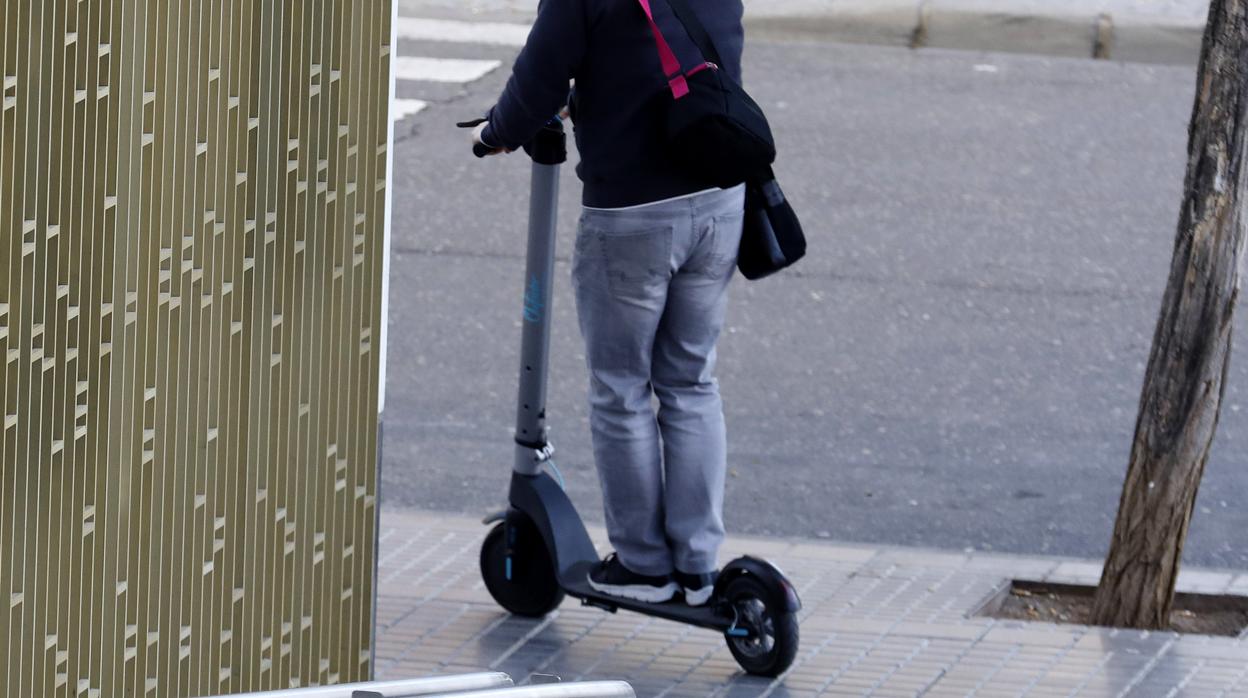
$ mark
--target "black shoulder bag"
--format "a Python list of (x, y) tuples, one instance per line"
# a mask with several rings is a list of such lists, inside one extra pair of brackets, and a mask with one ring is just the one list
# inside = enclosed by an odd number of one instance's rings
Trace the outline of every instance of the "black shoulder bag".
[(649, 22), (673, 100), (669, 107), (666, 125), (668, 143), (676, 159), (690, 169), (691, 173), (724, 189), (746, 183), (745, 221), (737, 266), (747, 279), (759, 279), (792, 265), (805, 254), (806, 242), (801, 225), (774, 177), (771, 167), (777, 153), (766, 117), (753, 99), (719, 65), (723, 63), (707, 31), (684, 0), (667, 0), (671, 8), (703, 56), (704, 63), (685, 73), (654, 19), (649, 0), (638, 0)]

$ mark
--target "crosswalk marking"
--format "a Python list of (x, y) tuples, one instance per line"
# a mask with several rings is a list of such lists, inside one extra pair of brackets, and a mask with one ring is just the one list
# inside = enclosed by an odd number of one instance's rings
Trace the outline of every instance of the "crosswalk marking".
[(426, 108), (429, 104), (423, 100), (411, 99), (395, 99), (391, 111), (393, 120), (398, 121), (406, 117), (418, 113)]
[[(489, 47), (523, 47), (531, 28), (527, 24), (488, 22), (474, 22), (408, 17), (398, 17), (394, 31), (399, 39), (427, 42), (422, 49), (438, 53), (438, 47), (453, 43), (477, 45), (486, 53)], [(399, 43), (400, 55), (395, 56), (392, 67), (396, 81), (424, 83), (467, 84), (480, 79), (501, 67), (504, 62), (494, 59), (443, 58), (428, 56), (402, 55), (403, 50), (412, 46)], [(428, 99), (394, 99), (390, 110), (392, 118), (396, 122), (421, 112), (430, 106)], [(405, 93), (427, 96), (407, 86)]]
[(519, 47), (524, 45), (531, 28), (529, 25), (509, 23), (475, 22), (404, 17), (397, 19), (396, 31), (399, 38), (444, 42), (454, 42)]
[(397, 80), (406, 80), (451, 83), (465, 83), (477, 80), (501, 66), (501, 61), (495, 60), (449, 59), (425, 57), (409, 57), (399, 56), (393, 64)]

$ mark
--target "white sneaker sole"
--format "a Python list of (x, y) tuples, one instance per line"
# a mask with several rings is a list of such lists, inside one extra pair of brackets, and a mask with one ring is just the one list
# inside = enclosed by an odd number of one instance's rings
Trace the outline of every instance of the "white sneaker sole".
[(598, 584), (591, 577), (588, 581), (591, 588), (603, 594), (648, 603), (663, 603), (671, 600), (675, 595), (679, 587), (674, 581), (662, 587), (655, 587), (647, 585), (618, 585)]
[(708, 586), (696, 590), (684, 589), (684, 597), (687, 605), (694, 606), (701, 606), (706, 604), (710, 599), (714, 590), (713, 586)]

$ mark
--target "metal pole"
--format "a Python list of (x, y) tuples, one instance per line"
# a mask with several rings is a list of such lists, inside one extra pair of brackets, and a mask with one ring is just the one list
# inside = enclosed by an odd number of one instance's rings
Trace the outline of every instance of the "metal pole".
[(594, 682), (559, 684), (496, 689), (460, 694), (454, 694), (454, 698), (635, 698), (635, 692), (628, 683), (619, 681)]
[(472, 674), (415, 679), (345, 684), (332, 686), (288, 689), (232, 695), (227, 698), (351, 698), (355, 692), (370, 692), (379, 694), (386, 698), (405, 698), (417, 696), (433, 696), (462, 691), (478, 691), (511, 686), (512, 682), (508, 674), (496, 672), (485, 672)]

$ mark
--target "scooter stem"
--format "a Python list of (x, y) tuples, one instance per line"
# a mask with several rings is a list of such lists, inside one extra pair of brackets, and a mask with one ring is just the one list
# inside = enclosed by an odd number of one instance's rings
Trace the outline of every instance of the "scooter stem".
[(560, 166), (566, 159), (566, 139), (561, 120), (553, 119), (525, 149), (533, 160), (532, 171), (526, 270), (523, 299), (522, 346), (515, 437), (516, 445), (514, 471), (524, 475), (537, 475), (549, 454), (546, 432), (546, 405), (550, 342), (550, 309), (552, 294), (557, 222)]

